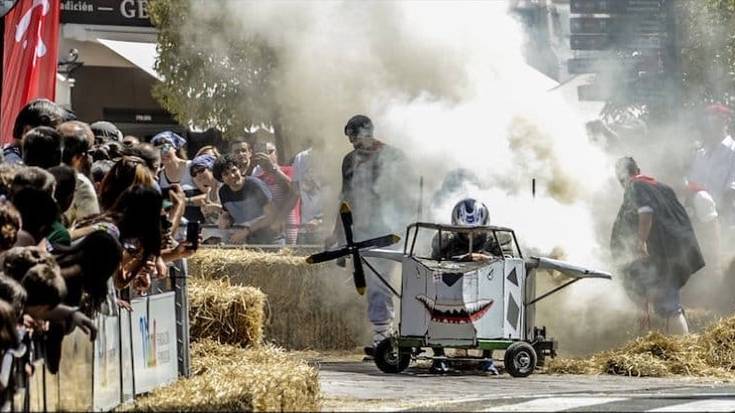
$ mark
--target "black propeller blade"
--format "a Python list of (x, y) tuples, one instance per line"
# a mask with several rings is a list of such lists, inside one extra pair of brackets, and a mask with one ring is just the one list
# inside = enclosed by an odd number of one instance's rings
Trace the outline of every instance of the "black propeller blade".
[(354, 266), (353, 279), (356, 289), (359, 295), (364, 295), (366, 288), (366, 283), (364, 270), (362, 260), (359, 254), (359, 250), (355, 249), (353, 252), (353, 262)]
[(400, 237), (394, 234), (383, 236), (359, 242), (355, 244), (355, 248), (360, 250), (374, 248), (379, 248), (389, 246), (396, 243), (400, 241)]
[(357, 292), (361, 295), (364, 295), (366, 288), (365, 274), (362, 259), (360, 255), (360, 250), (365, 249), (385, 247), (394, 244), (400, 240), (399, 236), (393, 234), (379, 237), (355, 243), (353, 237), (352, 227), (353, 223), (353, 218), (351, 210), (347, 203), (343, 202), (340, 206), (340, 217), (343, 224), (346, 246), (340, 249), (331, 251), (326, 251), (312, 255), (306, 258), (307, 263), (314, 264), (341, 258), (352, 254), (354, 267), (353, 278)]
[(347, 248), (342, 248), (342, 249), (331, 251), (325, 251), (320, 253), (314, 254), (306, 258), (306, 262), (310, 264), (315, 264), (332, 260), (350, 255), (351, 251)]

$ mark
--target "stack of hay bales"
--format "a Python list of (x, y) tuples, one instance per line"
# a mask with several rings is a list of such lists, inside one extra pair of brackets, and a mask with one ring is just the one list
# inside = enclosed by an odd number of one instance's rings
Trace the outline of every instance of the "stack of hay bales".
[(655, 331), (632, 341), (620, 348), (596, 354), (584, 359), (566, 359), (562, 358), (549, 361), (546, 368), (547, 373), (568, 374), (607, 374), (646, 377), (660, 377), (680, 375), (704, 377), (735, 378), (735, 316), (716, 322), (699, 335), (695, 334), (687, 336), (665, 336)]
[(191, 378), (180, 380), (172, 385), (154, 391), (136, 401), (134, 409), (146, 411), (315, 411), (319, 409), (320, 399), (318, 376), (316, 369), (297, 359), (282, 350), (272, 346), (260, 346), (256, 348), (247, 349), (237, 346), (222, 344), (206, 338), (192, 344), (192, 360), (193, 374)]
[(224, 343), (244, 346), (261, 343), (263, 336), (263, 329), (265, 318), (266, 295), (257, 288), (252, 287), (232, 285), (225, 280), (214, 280), (192, 279), (188, 289), (190, 313), (190, 334), (193, 339), (209, 338)]
[(189, 260), (189, 275), (195, 279), (213, 279), (228, 278), (232, 284), (257, 287), (268, 296), (269, 320), (264, 328), (267, 340), (288, 349), (341, 350), (351, 350), (363, 343), (369, 330), (366, 318), (366, 300), (355, 292), (350, 273), (327, 264), (311, 265), (306, 263), (303, 256), (297, 256), (287, 250), (273, 253), (242, 249), (200, 249), (196, 255)]
[(257, 288), (233, 285), (226, 280), (192, 279), (189, 288), (189, 296), (192, 343), (191, 347), (192, 375), (137, 399), (131, 409), (147, 411), (313, 411), (319, 409), (320, 393), (317, 369), (309, 365), (302, 359), (275, 346), (262, 344), (265, 313), (266, 295)]

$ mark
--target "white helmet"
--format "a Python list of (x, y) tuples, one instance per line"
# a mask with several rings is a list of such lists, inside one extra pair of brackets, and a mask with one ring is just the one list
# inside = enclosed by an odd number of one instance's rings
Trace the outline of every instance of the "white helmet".
[(454, 207), (452, 213), (452, 225), (470, 226), (483, 225), (488, 225), (489, 221), (489, 210), (483, 203), (471, 198), (467, 198), (457, 203)]

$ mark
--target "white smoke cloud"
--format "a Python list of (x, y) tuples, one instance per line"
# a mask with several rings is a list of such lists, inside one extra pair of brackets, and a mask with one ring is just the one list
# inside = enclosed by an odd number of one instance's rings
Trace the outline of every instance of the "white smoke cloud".
[[(559, 93), (548, 92), (556, 83), (527, 66), (522, 55), (523, 35), (518, 23), (507, 12), (508, 4), (500, 1), (414, 1), (392, 2), (289, 1), (267, 2), (236, 1), (223, 3), (242, 25), (223, 29), (240, 30), (259, 37), (274, 48), (278, 61), (273, 98), (291, 140), (308, 136), (323, 141), (320, 166), (332, 189), (330, 201), (336, 199), (341, 158), (350, 148), (341, 131), (348, 117), (360, 112), (373, 118), (377, 136), (407, 153), (416, 172), (426, 178), (426, 198), (439, 187), (444, 176), (453, 169), (466, 168), (480, 177), (481, 186), (468, 185), (430, 209), (424, 218), (447, 223), (452, 205), (464, 196), (474, 196), (489, 205), (493, 224), (514, 228), (526, 249), (546, 254), (559, 247), (570, 261), (605, 268), (606, 238), (611, 217), (620, 201), (622, 190), (612, 181), (612, 163), (602, 150), (587, 140), (583, 119)], [(627, 307), (625, 300), (597, 282), (574, 284), (574, 299), (554, 304), (580, 315), (605, 308), (616, 312)], [(212, 3), (195, 3), (195, 16), (208, 13)], [(537, 197), (531, 197), (531, 179), (537, 180)]]

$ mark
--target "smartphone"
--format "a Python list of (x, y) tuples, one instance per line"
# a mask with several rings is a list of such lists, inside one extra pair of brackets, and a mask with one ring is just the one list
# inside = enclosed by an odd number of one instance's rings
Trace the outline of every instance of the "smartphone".
[(187, 224), (186, 240), (190, 245), (186, 248), (194, 250), (198, 249), (199, 243), (199, 238), (201, 231), (201, 227), (199, 221), (189, 221)]

